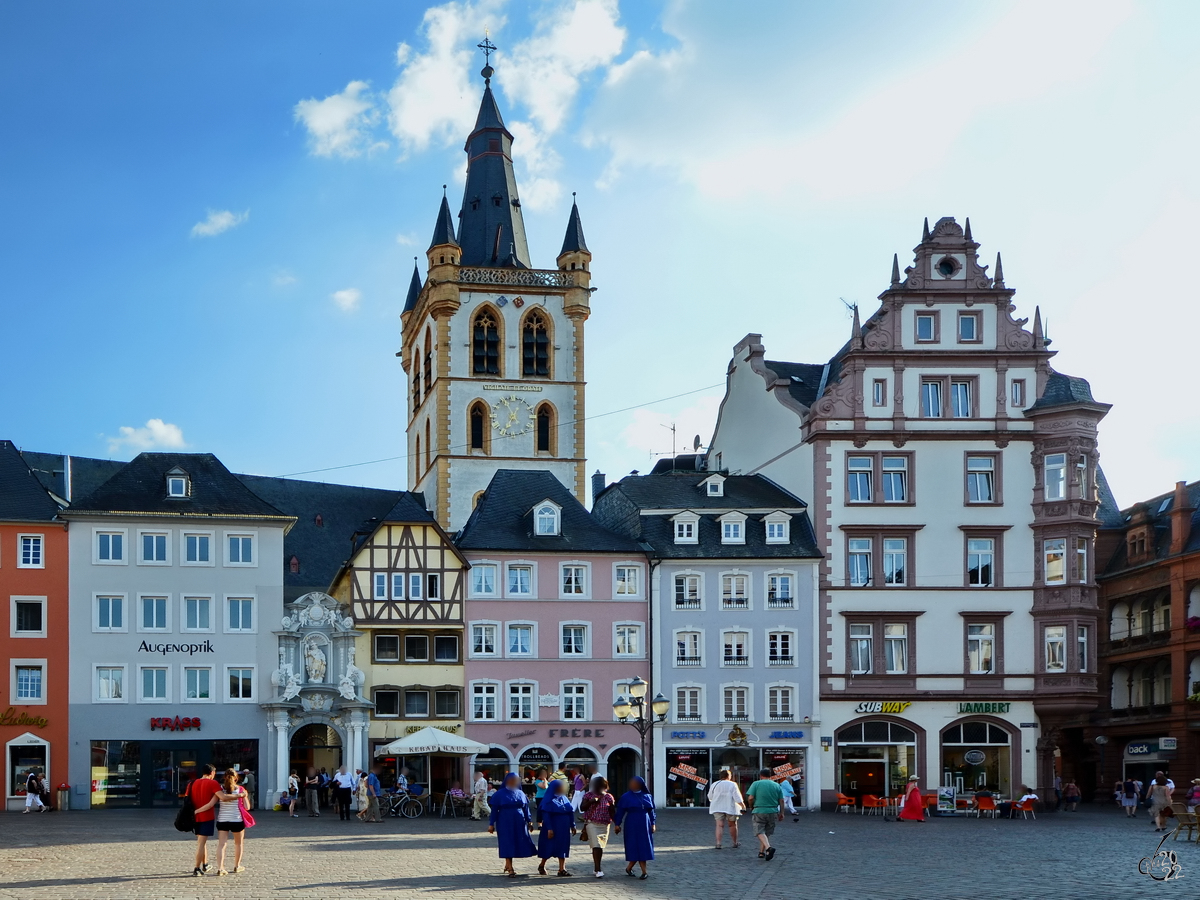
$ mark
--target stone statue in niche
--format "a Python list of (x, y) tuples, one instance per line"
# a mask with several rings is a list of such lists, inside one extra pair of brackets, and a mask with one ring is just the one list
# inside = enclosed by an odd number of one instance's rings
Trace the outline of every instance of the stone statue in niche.
[(327, 668), (327, 658), (316, 640), (309, 639), (305, 645), (305, 662), (309, 683), (323, 683)]
[(348, 660), (346, 669), (339, 681), (339, 692), (344, 699), (353, 700), (357, 698), (359, 687), (365, 683), (365, 673), (355, 665), (356, 650), (352, 645), (348, 650)]

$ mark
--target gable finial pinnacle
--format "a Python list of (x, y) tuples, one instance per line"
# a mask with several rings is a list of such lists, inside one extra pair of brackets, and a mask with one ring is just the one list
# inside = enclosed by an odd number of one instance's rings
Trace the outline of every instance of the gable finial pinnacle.
[(993, 279), (993, 287), (998, 288), (1004, 288), (1004, 279), (1002, 265), (1001, 254), (997, 251), (995, 273)]
[(898, 264), (898, 254), (894, 254), (893, 259), (893, 263), (891, 277), (891, 284), (896, 285), (900, 284), (900, 276)]
[(485, 52), (485, 65), (481, 71), (481, 75), (485, 78), (485, 86), (490, 86), (490, 78), (494, 73), (494, 69), (490, 65), (490, 54), (498, 49), (490, 40), (489, 35), (489, 30), (485, 28), (485, 38), (477, 47)]
[(968, 216), (965, 221), (964, 237), (968, 242), (973, 240), (971, 229), (970, 220)]
[(930, 232), (929, 228), (928, 217), (924, 218), (922, 237), (922, 242), (927, 242), (930, 238)]

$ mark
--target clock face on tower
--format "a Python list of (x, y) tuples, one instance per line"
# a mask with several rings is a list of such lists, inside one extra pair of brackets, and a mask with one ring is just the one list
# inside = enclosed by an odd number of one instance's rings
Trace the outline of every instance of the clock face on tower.
[(514, 436), (530, 431), (533, 426), (533, 412), (528, 403), (519, 397), (510, 395), (501, 398), (492, 406), (491, 417), (492, 425), (501, 436)]

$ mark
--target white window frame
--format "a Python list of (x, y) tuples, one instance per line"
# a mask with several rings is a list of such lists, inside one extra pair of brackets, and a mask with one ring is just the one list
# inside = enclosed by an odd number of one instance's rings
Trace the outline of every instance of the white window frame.
[[(507, 634), (502, 622), (493, 620), (473, 620), (468, 623), (468, 638), (469, 642), (467, 658), (476, 659), (493, 659), (502, 658), (507, 638)], [(493, 649), (492, 653), (484, 652), (475, 652), (474, 647), (474, 627), (490, 627), (495, 628), (495, 634), (493, 638)]]
[[(498, 574), (502, 574), (503, 582), (501, 586), (504, 598), (525, 599), (537, 599), (538, 569), (536, 562), (524, 559), (506, 560), (503, 567)], [(511, 591), (509, 580), (510, 569), (529, 569), (529, 591), (525, 593)]]
[[(178, 552), (179, 564), (183, 566), (198, 567), (215, 567), (215, 555), (214, 550), (217, 544), (215, 531), (211, 531), (187, 529), (181, 529)], [(187, 541), (189, 537), (207, 537), (209, 546), (208, 561), (188, 561), (187, 556)]]
[[(582, 560), (563, 560), (558, 567), (558, 585), (559, 599), (570, 600), (582, 600), (591, 599), (592, 577), (591, 564)], [(582, 568), (583, 588), (582, 593), (573, 593), (569, 594), (565, 592), (565, 572), (566, 568)]]
[[(190, 477), (180, 474), (168, 474), (166, 478), (167, 484), (167, 497), (175, 499), (187, 498), (190, 494)], [(179, 482), (181, 488), (181, 492), (176, 492), (172, 490), (175, 482)]]
[(409, 572), (407, 579), (407, 584), (408, 596), (410, 600), (421, 600), (424, 596), (424, 578), (422, 573), (416, 572)]
[[(108, 663), (104, 662), (93, 663), (92, 670), (92, 702), (98, 704), (124, 704), (129, 703), (128, 664), (117, 662)], [(100, 683), (100, 669), (121, 671), (122, 697), (118, 698), (101, 698), (99, 689)]]
[[(401, 689), (401, 708), (399, 718), (429, 719), (433, 717), (433, 690), (428, 686), (410, 685)], [(408, 713), (407, 698), (410, 694), (424, 694), (426, 698), (426, 708), (424, 712), (419, 712)]]
[(1091, 656), (1089, 643), (1090, 631), (1089, 626), (1081, 624), (1076, 625), (1077, 670), (1081, 673), (1087, 673), (1089, 670), (1090, 656)]
[[(966, 505), (995, 505), (997, 501), (997, 472), (999, 457), (994, 454), (981, 455), (974, 456), (967, 455), (965, 464), (966, 478)], [(980, 484), (986, 485), (989, 495), (989, 499), (971, 499), (972, 488)]]
[[(851, 675), (868, 675), (874, 673), (874, 651), (876, 635), (872, 624), (868, 622), (850, 622), (847, 633), (848, 638), (849, 666)], [(857, 670), (854, 666), (859, 656), (855, 649), (857, 642), (867, 640), (867, 668)], [(855, 635), (854, 628), (863, 628), (867, 629), (866, 633)]]
[(720, 497), (724, 496), (724, 486), (725, 476), (718, 473), (714, 473), (701, 482), (705, 487), (706, 496), (713, 497)]
[[(214, 665), (196, 665), (189, 663), (182, 663), (180, 667), (180, 681), (179, 702), (185, 704), (212, 704), (216, 702), (216, 698), (219, 688), (211, 683), (216, 679), (216, 669)], [(187, 698), (188, 686), (187, 676), (189, 670), (207, 670), (209, 674), (209, 698)]]
[[(401, 718), (400, 708), (402, 704), (403, 692), (401, 688), (395, 687), (381, 687), (372, 690), (371, 695), (371, 699), (376, 705), (374, 710), (372, 710), (372, 717), (379, 719), (396, 719)], [(387, 693), (396, 695), (396, 713), (380, 713), (378, 703), (378, 695), (382, 693)]]
[[(592, 659), (592, 622), (576, 620), (568, 620), (558, 622), (558, 655), (560, 659), (575, 660)], [(566, 653), (563, 646), (564, 629), (568, 627), (583, 628), (583, 644), (581, 653)]]
[(385, 573), (387, 577), (385, 584), (387, 599), (391, 601), (403, 601), (405, 596), (405, 573), (392, 571)]
[(426, 572), (425, 577), (426, 600), (437, 600), (441, 599), (441, 590), (442, 572)]
[[(644, 659), (646, 655), (645, 640), (646, 631), (644, 622), (634, 621), (618, 621), (613, 623), (612, 629), (613, 647), (613, 659)], [(620, 651), (619, 633), (621, 628), (633, 628), (637, 629), (638, 653), (625, 653)]]
[[(534, 659), (538, 658), (538, 625), (536, 621), (526, 620), (513, 620), (504, 622), (503, 635), (503, 658)], [(510, 653), (509, 629), (513, 627), (527, 627), (531, 628), (530, 653)]]
[[(45, 569), (46, 546), (45, 536), (41, 533), (18, 533), (16, 539), (16, 563), (18, 569)], [(23, 563), (23, 543), (25, 539), (36, 539), (38, 543), (38, 563)]]
[[(909, 587), (910, 564), (909, 564), (911, 548), (907, 537), (892, 537), (884, 536), (881, 541), (881, 560), (883, 568), (883, 587)], [(899, 580), (893, 580), (892, 575), (889, 571), (889, 556), (894, 558), (899, 556), (902, 562), (898, 570)], [(889, 549), (889, 544), (893, 545)], [(895, 545), (900, 545), (898, 549)]]
[[(686, 569), (676, 571), (671, 573), (670, 592), (670, 602), (672, 610), (683, 611), (690, 611), (694, 610), (705, 611), (705, 573), (695, 570)], [(698, 606), (676, 606), (676, 585), (674, 581), (678, 578), (696, 578), (697, 584)]]
[[(400, 664), (428, 664), (434, 662), (434, 641), (435, 633), (430, 631), (409, 630), (400, 634)], [(426, 656), (422, 657), (409, 657), (407, 649), (409, 639), (420, 638), (425, 638)]]
[[(1064, 536), (1060, 538), (1048, 538), (1043, 541), (1043, 583), (1047, 585), (1064, 585), (1069, 582), (1067, 570), (1067, 558), (1068, 551), (1067, 540)], [(1051, 557), (1056, 554), (1060, 557), (1061, 577), (1051, 579), (1049, 570)], [(1051, 544), (1056, 545), (1062, 544), (1060, 549), (1052, 549)]]
[[(797, 597), (796, 593), (798, 582), (798, 577), (796, 572), (792, 570), (777, 570), (764, 573), (764, 609), (797, 609)], [(786, 578), (790, 580), (789, 595), (789, 602), (785, 605), (773, 605), (770, 597), (771, 579)]]
[[(1064, 623), (1057, 625), (1047, 625), (1043, 627), (1043, 659), (1044, 671), (1048, 673), (1062, 673), (1068, 671), (1068, 639), (1067, 627)], [(1057, 644), (1061, 646), (1061, 665), (1051, 667), (1051, 644)], [(1052, 640), (1051, 631), (1061, 634), (1061, 639), (1057, 636)]]
[[(46, 638), (48, 631), (48, 597), (33, 595), (10, 595), (10, 638)], [(38, 603), (41, 607), (41, 629), (37, 631), (17, 631), (18, 620), (17, 611), (17, 603)]]
[[(746, 627), (730, 626), (721, 628), (718, 659), (718, 667), (724, 668), (750, 669), (753, 665), (753, 655), (752, 651), (753, 635), (753, 629)], [(744, 663), (727, 664), (724, 651), (728, 635), (739, 634), (744, 635), (743, 652), (745, 659)]]
[[(179, 619), (179, 633), (216, 633), (216, 620), (220, 614), (220, 610), (214, 610), (216, 596), (210, 594), (192, 593), (180, 594), (179, 606), (180, 610)], [(207, 628), (189, 628), (187, 624), (187, 600), (205, 599), (209, 601), (209, 624)]]
[[(41, 706), (48, 705), (48, 669), (47, 658), (9, 658), (9, 664), (10, 706)], [(41, 698), (18, 698), (17, 668), (39, 668), (41, 672)]]
[[(502, 722), (506, 720), (507, 707), (502, 708), (502, 704), (507, 703), (507, 693), (501, 693), (504, 689), (504, 684), (500, 681), (492, 679), (474, 679), (468, 682), (469, 698), (470, 702), (468, 712), (470, 721), (487, 722)], [(476, 686), (489, 686), (493, 688), (492, 695), (494, 700), (493, 709), (495, 714), (491, 717), (476, 717), (474, 699), (476, 694), (475, 690)]]
[[(1045, 455), (1043, 463), (1043, 501), (1058, 501), (1065, 500), (1067, 495), (1067, 453), (1055, 453)], [(1059, 473), (1052, 484), (1050, 475), (1052, 471)]]
[[(560, 682), (560, 705), (559, 709), (560, 721), (567, 722), (592, 722), (592, 702), (594, 694), (591, 681), (582, 679), (570, 679)], [(583, 716), (567, 717), (567, 687), (583, 687)]]
[[(729, 682), (720, 685), (720, 697), (719, 722), (754, 722), (753, 700), (754, 690), (752, 685), (744, 682)], [(725, 696), (727, 690), (745, 690), (745, 716), (740, 718), (731, 718), (726, 712)]]
[[(138, 528), (137, 533), (137, 566), (156, 566), (160, 567), (172, 565), (173, 548), (172, 531), (168, 529)], [(163, 537), (165, 560), (149, 560), (144, 557), (144, 541), (146, 536)]]
[[(909, 658), (911, 643), (915, 636), (911, 632), (908, 622), (885, 622), (883, 622), (881, 637), (884, 662), (884, 675), (909, 675)], [(899, 657), (899, 667), (889, 667), (888, 660), (889, 647), (895, 643), (900, 643), (904, 651)], [(888, 634), (888, 628), (900, 628), (904, 631), (900, 636)]]
[[(136, 633), (169, 633), (172, 629), (172, 594), (163, 592), (139, 592), (136, 596)], [(143, 601), (148, 599), (161, 599), (165, 601), (165, 625), (161, 627), (144, 627), (143, 622)]]
[[(968, 674), (973, 675), (992, 675), (997, 673), (997, 665), (998, 631), (1001, 623), (993, 622), (968, 622), (966, 623), (967, 633), (967, 652)], [(972, 646), (973, 642), (978, 648), (976, 654), (978, 659), (983, 660), (983, 647), (986, 644), (991, 646), (988, 655), (990, 662), (990, 667), (986, 669), (973, 668), (972, 655)], [(988, 633), (971, 634), (971, 628), (990, 628), (992, 632)]]
[[(705, 655), (706, 637), (704, 628), (684, 626), (672, 630), (672, 648), (671, 659), (673, 668), (695, 669), (704, 668), (706, 663)], [(680, 640), (682, 635), (695, 636), (698, 664), (694, 665), (684, 665), (679, 662), (681, 658), (678, 653)]]
[[(371, 644), (370, 648), (372, 663), (380, 665), (395, 665), (403, 662), (403, 644), (402, 635), (399, 631), (375, 630), (371, 632)], [(396, 655), (394, 659), (386, 659), (379, 654), (378, 640), (383, 637), (396, 638)]]
[[(700, 516), (693, 512), (687, 511), (676, 514), (672, 517), (674, 541), (675, 544), (698, 544), (698, 536)], [(681, 535), (681, 526), (684, 531)], [(690, 525), (690, 529), (685, 528)]]
[[(129, 629), (128, 604), (128, 595), (121, 592), (95, 592), (92, 596), (92, 633), (128, 633)], [(122, 623), (121, 627), (114, 628), (110, 626), (102, 627), (99, 623), (99, 602), (101, 597), (108, 598), (120, 598), (122, 610)], [(110, 607), (110, 623), (111, 621), (111, 605)]]
[[(853, 535), (847, 539), (846, 587), (871, 587), (874, 581), (873, 560), (875, 549), (873, 537)], [(866, 556), (866, 581), (855, 581), (853, 577), (855, 573), (855, 557)], [(865, 542), (866, 549), (854, 546), (860, 542)]]
[[(612, 567), (612, 594), (614, 599), (642, 599), (645, 595), (645, 566), (637, 561), (616, 561)], [(624, 569), (634, 569), (636, 579), (636, 592), (619, 592), (617, 587), (620, 583), (618, 576), (619, 572)]]
[(731, 512), (718, 517), (721, 531), (721, 543), (725, 545), (745, 545), (747, 515), (739, 512)]
[(703, 723), (707, 719), (706, 710), (705, 685), (694, 682), (684, 682), (672, 685), (671, 701), (672, 699), (671, 720), (673, 724), (697, 724), (697, 720), (689, 719), (682, 722), (678, 716), (688, 714), (680, 712), (681, 708), (678, 698), (679, 691), (696, 691), (696, 708), (699, 722)]
[[(796, 722), (798, 714), (797, 702), (799, 695), (799, 688), (798, 684), (782, 681), (767, 683), (764, 687), (764, 701), (765, 721), (769, 723), (776, 722)], [(771, 692), (773, 691), (789, 691), (789, 701), (790, 713), (788, 717), (773, 717), (771, 713)]]
[(385, 572), (373, 572), (371, 575), (371, 592), (372, 600), (376, 602), (386, 602), (389, 594), (388, 587), (389, 573)]
[[(470, 560), (470, 568), (466, 574), (468, 578), (468, 597), (473, 598), (498, 598), (502, 595), (498, 578), (504, 570), (499, 561), (488, 559)], [(476, 570), (491, 566), (493, 574), (493, 588), (492, 592), (477, 591), (475, 585)]]
[[(524, 678), (507, 680), (504, 685), (504, 696), (505, 704), (503, 721), (518, 722), (539, 722), (539, 687), (536, 681)], [(529, 693), (531, 718), (513, 718), (511, 714), (511, 701), (513, 694), (513, 687), (530, 687)]]
[[(93, 565), (112, 566), (125, 566), (129, 564), (129, 530), (122, 528), (100, 527), (93, 527), (91, 540), (92, 560)], [(121, 535), (122, 551), (122, 557), (116, 560), (112, 559), (101, 559), (100, 554), (100, 537), (102, 535)], [(111, 542), (110, 544), (110, 557), (111, 555)]]
[[(790, 515), (781, 511), (776, 511), (764, 517), (764, 527), (765, 543), (770, 544), (790, 544)], [(773, 527), (780, 527), (782, 531), (781, 535), (772, 536), (771, 532)]]
[[(768, 627), (765, 632), (765, 652), (764, 659), (768, 668), (781, 668), (790, 667), (795, 668), (799, 666), (799, 638), (797, 629), (788, 627)], [(792, 659), (791, 663), (778, 663), (772, 664), (770, 652), (771, 636), (776, 635), (787, 635)]]
[[(138, 663), (137, 667), (136, 682), (136, 704), (160, 704), (172, 702), (172, 681), (173, 667), (164, 663), (150, 663), (142, 664)], [(143, 674), (144, 670), (165, 671), (164, 684), (165, 697), (160, 698), (154, 697), (148, 698), (144, 695), (143, 686), (144, 688)]]
[[(727, 611), (750, 611), (754, 609), (753, 596), (753, 580), (751, 572), (738, 569), (724, 570), (718, 574), (720, 591), (720, 609)], [(724, 588), (726, 578), (734, 579), (739, 578), (745, 578), (744, 605), (725, 605)], [(736, 583), (731, 581), (731, 588)]]
[[(534, 532), (534, 537), (549, 537), (561, 535), (561, 507), (552, 501), (547, 499), (536, 504), (533, 510)], [(552, 530), (542, 531), (542, 523), (547, 518), (542, 515), (546, 511), (550, 512), (549, 522)]]
[[(224, 563), (225, 567), (250, 568), (257, 568), (261, 548), (258, 530), (254, 529), (248, 529), (242, 530), (233, 529), (223, 531), (222, 540)], [(243, 538), (250, 537), (252, 562), (233, 562), (230, 558), (230, 549), (229, 540), (233, 537)]]
[[(239, 634), (258, 634), (259, 609), (256, 595), (248, 594), (225, 594), (222, 599), (222, 606), (224, 633)], [(230, 623), (230, 604), (231, 600), (249, 600), (251, 604), (252, 627), (248, 628), (233, 628)]]
[[(995, 586), (997, 577), (998, 538), (991, 536), (977, 536), (967, 535), (967, 584), (969, 588), (986, 588)], [(978, 573), (981, 580), (977, 583), (972, 581), (972, 574), (971, 561), (972, 555), (981, 559), (985, 555), (991, 558), (988, 568), (990, 572), (990, 579), (984, 583), (982, 579), (983, 565), (978, 566), (974, 571)], [(991, 545), (990, 550), (978, 549), (972, 549), (972, 543), (983, 543), (983, 541)]]

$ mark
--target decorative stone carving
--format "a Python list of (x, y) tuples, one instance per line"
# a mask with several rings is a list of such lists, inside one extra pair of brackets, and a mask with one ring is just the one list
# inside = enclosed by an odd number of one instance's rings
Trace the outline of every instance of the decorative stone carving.
[(547, 693), (538, 695), (538, 703), (539, 707), (558, 707), (560, 704), (560, 696), (556, 694)]
[(300, 693), (301, 680), (291, 663), (287, 661), (286, 647), (279, 647), (279, 668), (271, 675), (271, 683), (281, 690), (282, 699), (287, 700), (294, 699)]
[(365, 683), (365, 673), (355, 665), (356, 649), (351, 645), (348, 649), (348, 660), (346, 669), (339, 681), (339, 693), (343, 698), (351, 700), (357, 699), (359, 687)]
[(323, 683), (327, 669), (327, 657), (315, 638), (311, 637), (306, 640), (304, 645), (305, 665), (310, 683)]
[(332, 708), (333, 702), (333, 697), (329, 695), (315, 694), (302, 698), (301, 703), (303, 709), (309, 712), (327, 712)]
[(333, 624), (336, 615), (332, 610), (328, 610), (322, 603), (319, 594), (314, 593), (310, 595), (312, 599), (310, 605), (301, 609), (298, 617), (300, 625), (309, 627)]

